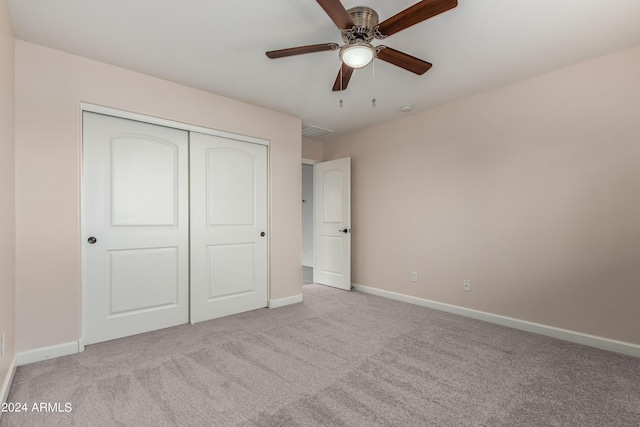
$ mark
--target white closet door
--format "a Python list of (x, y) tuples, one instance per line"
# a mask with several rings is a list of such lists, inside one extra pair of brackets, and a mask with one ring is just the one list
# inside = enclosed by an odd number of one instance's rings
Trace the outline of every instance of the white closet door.
[(86, 112), (83, 115), (83, 175), (82, 184), (83, 250), (82, 265), (83, 272), (84, 314), (83, 337), (85, 345), (171, 326), (188, 322), (189, 305), (188, 186), (188, 132), (171, 128)]
[(267, 147), (220, 137), (191, 132), (190, 141), (191, 229), (191, 323), (197, 322), (260, 308), (267, 306), (267, 249)]

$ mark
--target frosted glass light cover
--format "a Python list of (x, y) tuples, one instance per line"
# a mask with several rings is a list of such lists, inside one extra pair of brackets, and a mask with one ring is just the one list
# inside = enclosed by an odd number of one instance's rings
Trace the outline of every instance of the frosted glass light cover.
[(374, 50), (372, 46), (368, 44), (356, 44), (344, 48), (341, 52), (341, 60), (350, 67), (355, 69), (362, 68), (369, 64), (374, 59)]

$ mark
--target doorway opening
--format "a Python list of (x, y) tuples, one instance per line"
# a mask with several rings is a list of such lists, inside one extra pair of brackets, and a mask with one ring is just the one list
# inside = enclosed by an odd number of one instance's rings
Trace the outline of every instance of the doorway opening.
[(302, 211), (302, 254), (301, 258), (302, 270), (302, 284), (304, 285), (313, 283), (313, 265), (314, 261), (313, 254), (313, 214), (314, 210), (313, 203), (313, 166), (310, 161), (303, 160), (302, 169), (302, 203), (301, 207)]
[(351, 174), (351, 157), (347, 157), (323, 162), (303, 159), (302, 180), (302, 257), (301, 261), (303, 274), (302, 282), (321, 284), (347, 290), (351, 289)]

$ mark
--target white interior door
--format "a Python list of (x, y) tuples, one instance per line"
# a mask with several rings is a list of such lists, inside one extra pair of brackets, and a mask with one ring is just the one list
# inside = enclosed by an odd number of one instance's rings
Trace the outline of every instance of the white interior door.
[(171, 128), (86, 112), (83, 115), (83, 166), (82, 193), (83, 227), (82, 231), (84, 311), (83, 338), (85, 345), (171, 326), (188, 322), (189, 259), (188, 190), (188, 132)]
[(191, 225), (191, 323), (265, 307), (268, 301), (267, 262), (267, 146), (192, 132), (190, 143)]
[(350, 158), (343, 158), (314, 165), (314, 282), (348, 290), (351, 290), (351, 222), (350, 199)]

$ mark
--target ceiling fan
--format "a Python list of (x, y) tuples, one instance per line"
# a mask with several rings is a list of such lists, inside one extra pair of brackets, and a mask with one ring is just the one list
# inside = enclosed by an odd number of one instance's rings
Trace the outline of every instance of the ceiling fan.
[(369, 7), (360, 6), (346, 10), (339, 0), (316, 0), (340, 30), (345, 44), (341, 46), (335, 43), (324, 43), (283, 49), (265, 52), (267, 56), (272, 59), (317, 52), (339, 50), (342, 64), (332, 90), (339, 91), (346, 89), (353, 73), (354, 69), (366, 67), (375, 57), (382, 60), (422, 76), (433, 64), (383, 45), (373, 46), (369, 43), (374, 39), (383, 39), (418, 23), (456, 7), (458, 0), (423, 0), (380, 23), (377, 12)]

